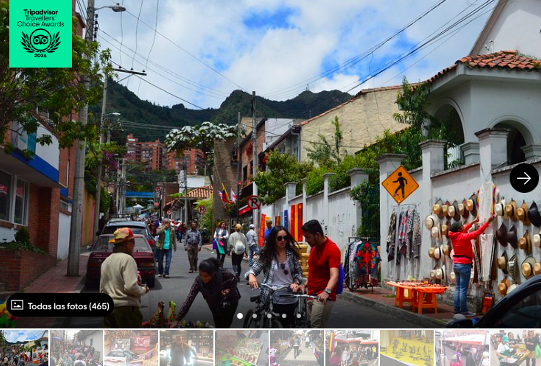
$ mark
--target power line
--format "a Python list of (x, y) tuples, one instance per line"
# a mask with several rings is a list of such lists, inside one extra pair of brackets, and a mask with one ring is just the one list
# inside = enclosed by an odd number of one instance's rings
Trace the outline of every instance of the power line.
[[(451, 29), (457, 26), (476, 13), (494, 2), (496, 0), (487, 0), (487, 1), (474, 10), (469, 13), (438, 34), (438, 35), (433, 37), (428, 41), (422, 44), (420, 43), (426, 40), (431, 36), (435, 34), (439, 30), (443, 28), (443, 26), (424, 39), (414, 47), (412, 51), (405, 55), (401, 55), (398, 59), (392, 60), (385, 65), (378, 69), (376, 74), (371, 74), (365, 79), (360, 82), (358, 81), (339, 89), (343, 91), (344, 89), (348, 88), (347, 93), (358, 87), (368, 81), (402, 61), (406, 58), (416, 53), (426, 46), (433, 42), (449, 31)], [(470, 23), (474, 20), (485, 14), (486, 12), (476, 17), (459, 29), (460, 30), (464, 28), (464, 26)], [(327, 102), (323, 102), (313, 107), (312, 105), (311, 109), (318, 108), (325, 104)], [(305, 115), (309, 110), (305, 110), (305, 111), (292, 118), (295, 118)], [(349, 88), (349, 86), (355, 84), (355, 87)], [(453, 19), (457, 17), (456, 15)]]
[[(200, 59), (166, 36), (160, 32), (156, 29), (147, 24), (144, 20), (140, 20), (141, 23), (145, 25), (152, 30), (153, 30), (159, 35), (181, 50), (188, 55), (226, 80), (230, 82), (241, 90), (246, 91), (246, 89), (242, 87), (226, 76), (221, 73), (217, 70)], [(133, 17), (138, 18), (128, 10), (125, 11)], [(114, 4), (114, 0), (110, 0), (113, 2)]]
[[(151, 64), (171, 75), (188, 84), (198, 88), (204, 89), (206, 92), (201, 91), (193, 89), (185, 85), (180, 84), (171, 80), (169, 77), (165, 76), (154, 69), (146, 67), (146, 69), (154, 71), (157, 74), (173, 82), (182, 87), (200, 94), (210, 97), (220, 99), (227, 97), (229, 94), (224, 92), (213, 89), (186, 78), (159, 64), (151, 60), (147, 60)], [(125, 54), (125, 55), (130, 56), (127, 52), (114, 45), (108, 40), (104, 38), (101, 34), (102, 33), (113, 41), (119, 43), (115, 38), (104, 31), (102, 31), (99, 36), (106, 42), (114, 48)], [(133, 53), (143, 59), (146, 58), (142, 55), (136, 52), (132, 49), (126, 46), (124, 47)], [(145, 65), (141, 62), (136, 60), (141, 66), (145, 67)], [(206, 94), (208, 93), (216, 94), (214, 95)]]
[(333, 68), (327, 70), (317, 76), (302, 81), (290, 87), (282, 89), (276, 92), (265, 94), (266, 97), (274, 95), (282, 91), (293, 89), (298, 89), (297, 85), (302, 85), (303, 87), (308, 83), (312, 84), (314, 82), (321, 79), (326, 79), (321, 83), (315, 85), (318, 86), (329, 81), (326, 77), (339, 71), (343, 71), (355, 65), (376, 51), (384, 45), (398, 36), (444, 3), (447, 0), (442, 0), (411, 21), (405, 26), (393, 34), (364, 53), (358, 55), (351, 58), (344, 63)]

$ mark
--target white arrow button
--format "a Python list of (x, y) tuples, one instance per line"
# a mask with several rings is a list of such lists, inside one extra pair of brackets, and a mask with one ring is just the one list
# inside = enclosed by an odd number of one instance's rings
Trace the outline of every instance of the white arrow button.
[(524, 185), (526, 185), (531, 179), (531, 177), (525, 172), (523, 173), (527, 176), (525, 177), (517, 177), (517, 179), (521, 180), (525, 180)]

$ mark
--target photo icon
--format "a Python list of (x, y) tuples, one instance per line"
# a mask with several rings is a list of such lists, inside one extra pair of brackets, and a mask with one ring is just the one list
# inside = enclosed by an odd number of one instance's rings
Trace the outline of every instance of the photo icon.
[(22, 300), (11, 300), (11, 310), (24, 310), (24, 301)]

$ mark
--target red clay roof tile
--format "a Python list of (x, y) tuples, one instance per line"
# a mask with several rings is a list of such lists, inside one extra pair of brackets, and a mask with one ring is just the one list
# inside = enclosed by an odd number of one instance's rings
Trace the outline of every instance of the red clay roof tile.
[(541, 60), (530, 58), (520, 54), (516, 51), (512, 51), (506, 50), (484, 55), (479, 55), (467, 56), (460, 59), (453, 65), (444, 69), (428, 80), (429, 84), (433, 82), (457, 67), (460, 62), (470, 68), (492, 68), (524, 70), (534, 70), (541, 71)]

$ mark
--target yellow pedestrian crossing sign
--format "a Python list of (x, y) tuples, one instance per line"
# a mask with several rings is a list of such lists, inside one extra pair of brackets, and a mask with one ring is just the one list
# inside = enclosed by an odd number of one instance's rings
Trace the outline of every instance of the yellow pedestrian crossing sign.
[(401, 165), (386, 179), (382, 183), (383, 186), (398, 204), (402, 202), (416, 190), (419, 186), (418, 184), (403, 166)]

